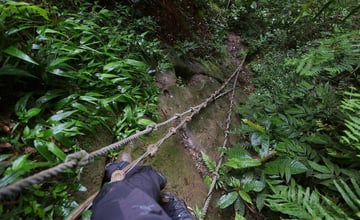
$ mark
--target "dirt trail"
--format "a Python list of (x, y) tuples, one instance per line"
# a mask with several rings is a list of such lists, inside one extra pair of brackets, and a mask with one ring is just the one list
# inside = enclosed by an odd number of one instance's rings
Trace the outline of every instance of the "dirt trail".
[[(168, 183), (165, 190), (171, 191), (176, 193), (187, 202), (190, 207), (202, 207), (208, 191), (208, 187), (203, 181), (203, 175), (208, 173), (201, 159), (201, 152), (204, 152), (214, 160), (218, 161), (220, 153), (216, 149), (223, 144), (224, 136), (225, 122), (229, 106), (229, 94), (211, 104), (203, 110), (178, 133), (164, 143), (155, 158), (152, 159), (147, 162), (165, 174), (168, 178)], [(161, 112), (162, 120), (172, 117), (174, 114), (183, 112), (193, 106), (200, 104), (220, 86), (222, 81), (233, 73), (226, 68), (234, 70), (239, 63), (238, 54), (242, 47), (240, 37), (230, 33), (227, 43), (229, 54), (222, 67), (208, 69), (210, 63), (202, 64), (200, 68), (192, 63), (187, 71), (187, 79), (181, 78), (182, 73), (177, 72), (162, 74), (157, 74), (157, 86), (161, 89), (162, 93), (159, 97), (159, 112)], [(155, 133), (132, 145), (132, 150), (135, 154), (144, 152), (146, 145), (154, 143), (166, 133), (168, 128), (163, 128)], [(248, 82), (248, 76), (242, 74), (238, 82), (238, 89), (236, 95), (236, 104), (245, 101), (249, 91), (249, 85), (243, 82)], [(207, 219), (228, 219), (229, 212), (222, 210), (216, 209), (216, 195), (210, 206)], [(233, 113), (232, 118), (232, 128), (240, 124), (239, 114)], [(230, 133), (230, 142), (228, 146), (240, 141), (240, 137)], [(188, 73), (193, 73), (190, 77)], [(175, 126), (175, 123), (169, 126)]]
[[(229, 106), (229, 94), (213, 103), (203, 110), (179, 132), (165, 142), (161, 147), (156, 157), (147, 160), (145, 164), (151, 165), (162, 173), (169, 179), (165, 190), (173, 192), (180, 196), (192, 208), (197, 207), (202, 208), (208, 191), (208, 187), (203, 181), (203, 175), (208, 173), (201, 159), (201, 152), (207, 153), (212, 160), (218, 160), (220, 154), (217, 149), (223, 143), (224, 137), (225, 121)], [(184, 74), (178, 70), (170, 73), (158, 73), (156, 77), (156, 84), (162, 92), (159, 98), (159, 103), (158, 107), (163, 121), (171, 117), (175, 114), (188, 110), (192, 106), (198, 105), (202, 102), (217, 89), (226, 78), (233, 73), (229, 70), (234, 70), (238, 64), (237, 53), (242, 47), (240, 39), (237, 35), (230, 34), (227, 44), (229, 55), (222, 66), (214, 68), (214, 65), (210, 63), (194, 64), (188, 65), (182, 70), (187, 71), (185, 80), (182, 76)], [(88, 188), (88, 192), (80, 193), (80, 197), (84, 198), (98, 189), (101, 179), (94, 180), (94, 172), (96, 177), (102, 176), (105, 163), (104, 159), (99, 159), (90, 167), (86, 167), (84, 172), (81, 177), (83, 184)], [(146, 150), (147, 145), (152, 144), (159, 140), (168, 131), (169, 127), (175, 126), (175, 122), (167, 127), (161, 128), (155, 132), (150, 134), (127, 145), (125, 150), (130, 151), (134, 159)], [(248, 81), (247, 76), (242, 74), (238, 82), (238, 88), (236, 96), (236, 104), (238, 104), (246, 99), (247, 95), (248, 84), (243, 83)], [(210, 206), (207, 219), (226, 219), (230, 217), (228, 212), (216, 208), (216, 195)], [(238, 115), (233, 112), (232, 121), (232, 128), (240, 124), (240, 119)], [(239, 137), (231, 133), (228, 147), (239, 141)], [(96, 143), (89, 143), (89, 145), (99, 145), (98, 137)]]

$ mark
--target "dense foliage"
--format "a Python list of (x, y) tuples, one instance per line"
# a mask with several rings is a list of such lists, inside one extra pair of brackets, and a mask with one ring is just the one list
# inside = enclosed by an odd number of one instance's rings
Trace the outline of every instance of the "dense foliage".
[[(359, 1), (279, 0), (218, 0), (208, 1), (198, 0), (198, 16), (208, 18), (187, 23), (199, 34), (185, 38), (171, 40), (178, 56), (182, 58), (219, 54), (226, 29), (241, 35), (248, 48), (249, 71), (253, 73), (253, 83), (257, 90), (249, 96), (248, 101), (237, 108), (244, 122), (234, 131), (243, 137), (243, 141), (228, 149), (219, 149), (226, 153), (226, 161), (221, 168), (217, 186), (224, 193), (217, 203), (220, 208), (234, 207), (235, 219), (351, 219), (360, 218), (360, 91), (359, 65), (360, 61)], [(94, 134), (97, 128), (107, 129), (119, 140), (137, 131), (156, 119), (157, 90), (153, 85), (153, 72), (169, 66), (155, 34), (157, 26), (152, 19), (120, 3), (109, 1), (111, 8), (81, 1), (36, 1), (32, 3), (0, 0), (0, 113), (6, 116), (0, 119), (0, 187), (6, 186), (38, 170), (55, 165), (65, 160), (67, 154), (80, 149), (75, 138), (87, 134)], [(76, 181), (65, 181), (76, 176), (72, 171), (68, 171), (59, 179), (33, 185), (30, 189), (12, 197), (8, 202), (0, 204), (0, 214), (5, 219), (51, 219), (66, 216), (77, 204), (70, 200), (69, 191), (83, 189)], [(150, 1), (130, 1), (152, 5), (168, 8), (164, 2)], [(204, 155), (204, 160), (211, 171), (215, 171), (215, 163)], [(183, 14), (189, 20), (193, 19), (193, 14), (171, 9), (167, 10)], [(9, 117), (15, 122), (1, 127)], [(14, 114), (6, 115), (11, 110)]]
[[(217, 203), (222, 209), (233, 205), (237, 219), (349, 219), (360, 218), (360, 151), (359, 146), (360, 125), (359, 108), (360, 84), (359, 71), (360, 55), (359, 9), (360, 5), (358, 1), (265, 1), (228, 1), (233, 4), (228, 6), (227, 11), (229, 26), (243, 36), (252, 55), (249, 67), (253, 75), (253, 83), (257, 89), (238, 110), (243, 119), (243, 124), (235, 131), (244, 136), (246, 141), (228, 149), (221, 149), (228, 157), (220, 172), (220, 178), (217, 185), (224, 190), (224, 194)], [(214, 163), (207, 161), (208, 166), (213, 168)]]
[[(2, 111), (15, 108), (15, 115), (11, 116), (15, 123), (11, 128), (11, 132), (3, 133), (0, 137), (0, 143), (6, 143), (7, 148), (0, 148), (0, 187), (10, 184), (40, 168), (49, 167), (65, 160), (67, 154), (80, 149), (75, 138), (81, 135), (94, 133), (96, 128), (107, 129), (118, 138), (126, 137), (152, 122), (156, 117), (157, 90), (152, 82), (155, 70), (166, 66), (159, 45), (159, 41), (150, 39), (148, 35), (154, 32), (156, 25), (149, 17), (134, 19), (132, 15), (133, 11), (128, 6), (116, 5), (111, 11), (96, 4), (86, 4), (67, 6), (47, 3), (36, 5), (23, 2), (1, 1), (0, 32), (1, 36), (0, 51), (0, 85), (1, 95), (0, 99)], [(83, 187), (60, 178), (36, 185), (18, 196), (14, 196), (11, 201), (0, 205), (0, 213), (3, 218), (53, 219), (57, 216), (66, 216), (76, 204), (69, 200), (69, 190)], [(75, 180), (75, 176), (70, 170), (68, 174)]]

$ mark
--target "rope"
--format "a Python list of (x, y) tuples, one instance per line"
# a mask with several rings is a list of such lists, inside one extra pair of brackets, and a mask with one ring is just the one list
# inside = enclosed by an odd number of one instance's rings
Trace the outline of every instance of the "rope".
[[(227, 81), (224, 82), (222, 86), (211, 95), (202, 103), (194, 107), (190, 107), (190, 109), (180, 114), (176, 114), (171, 118), (166, 121), (157, 125), (164, 125), (174, 120), (184, 116), (189, 113), (191, 113), (191, 115), (182, 120), (175, 128), (171, 127), (166, 135), (156, 143), (148, 145), (147, 151), (135, 160), (130, 163), (125, 167), (121, 170), (115, 171), (112, 175), (111, 182), (116, 181), (122, 181), (129, 172), (148, 156), (154, 156), (159, 149), (162, 143), (167, 139), (173, 135), (188, 122), (191, 121), (193, 116), (200, 112), (201, 109), (207, 107), (208, 103), (221, 97), (225, 95), (234, 90), (234, 88), (228, 90), (220, 94), (219, 94), (225, 87), (229, 83), (231, 79), (238, 75), (238, 72), (241, 71), (243, 63), (242, 63), (233, 74), (229, 77)], [(65, 219), (69, 220), (73, 220), (77, 218), (81, 213), (89, 207), (91, 207), (92, 202), (98, 192), (95, 192), (91, 197), (84, 202), (73, 212)], [(236, 77), (235, 82), (238, 81)]]
[[(163, 138), (159, 139), (155, 144), (151, 144), (147, 146), (147, 151), (140, 156), (140, 157), (129, 164), (124, 168), (122, 170), (122, 177), (117, 177), (121, 180), (125, 178), (126, 173), (127, 173), (136, 166), (144, 159), (149, 156), (154, 156), (157, 152), (162, 144), (170, 137), (173, 135), (187, 123), (191, 121), (194, 115), (198, 114), (203, 108), (206, 108), (209, 103), (219, 97), (219, 93), (221, 92), (234, 76), (235, 76), (235, 80), (233, 88), (221, 94), (226, 94), (231, 91), (234, 93), (236, 85), (237, 78), (242, 67), (240, 65), (239, 67), (228, 79), (222, 86), (211, 95), (202, 103), (196, 106), (191, 108), (187, 111), (191, 111), (191, 114), (185, 118), (175, 127), (171, 127), (167, 133)], [(227, 123), (230, 124), (231, 117), (230, 119), (228, 116)], [(233, 98), (234, 94), (233, 96), (232, 94), (232, 100)], [(233, 102), (230, 103), (233, 105)], [(227, 140), (227, 136), (226, 134), (226, 138)]]
[[(242, 67), (244, 63), (245, 59), (244, 59), (237, 69), (235, 79), (233, 84), (232, 91), (228, 113), (227, 112), (226, 127), (224, 133), (224, 141), (222, 147), (222, 148), (226, 149), (227, 144), (228, 140), (229, 132), (231, 121), (232, 110), (234, 105), (235, 105), (234, 98), (235, 96), (236, 86), (239, 74), (242, 72)], [(211, 200), (213, 191), (215, 188), (216, 183), (219, 177), (219, 173), (218, 173), (223, 161), (224, 157), (224, 152), (221, 152), (219, 161), (218, 162), (212, 180), (204, 205), (202, 209), (202, 215), (200, 219), (200, 220), (204, 220), (205, 217)]]
[[(141, 131), (122, 140), (112, 144), (104, 147), (98, 150), (88, 153), (84, 150), (77, 152), (68, 155), (64, 163), (60, 164), (56, 166), (42, 171), (36, 174), (32, 175), (0, 189), (0, 200), (6, 196), (10, 196), (15, 193), (20, 191), (25, 188), (33, 184), (36, 184), (44, 181), (44, 180), (57, 175), (67, 169), (81, 166), (85, 166), (91, 160), (96, 157), (117, 149), (121, 146), (143, 135), (150, 133), (158, 128), (184, 116), (189, 113), (199, 112), (203, 108), (207, 107), (208, 103), (212, 102), (219, 98), (228, 93), (228, 91), (221, 94), (220, 93), (235, 75), (236, 75), (237, 71), (235, 71), (222, 85), (221, 87), (212, 94), (202, 103), (194, 107), (191, 107), (186, 111), (180, 114), (176, 114), (171, 118), (163, 122), (158, 124), (154, 124), (147, 126), (147, 128)], [(143, 156), (146, 157), (152, 152), (145, 152)], [(144, 158), (140, 159), (136, 164), (140, 162)], [(168, 137), (162, 141), (163, 143)], [(184, 123), (187, 121), (183, 119)]]

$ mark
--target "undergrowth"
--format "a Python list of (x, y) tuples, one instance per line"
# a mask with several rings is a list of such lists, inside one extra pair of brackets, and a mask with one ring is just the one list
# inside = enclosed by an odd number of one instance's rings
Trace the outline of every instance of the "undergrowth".
[[(358, 11), (360, 4), (356, 1), (350, 1), (345, 5), (337, 1), (329, 1), (325, 4), (320, 1), (235, 1), (228, 9), (230, 27), (240, 27), (253, 55), (249, 68), (253, 74), (253, 83), (256, 89), (238, 109), (243, 121), (234, 132), (247, 141), (235, 145), (228, 149), (219, 149), (225, 152), (226, 162), (222, 165), (217, 186), (223, 194), (216, 204), (221, 208), (234, 207), (234, 219), (353, 219), (360, 218), (360, 191), (359, 184), (360, 154), (359, 147), (360, 135), (359, 100), (360, 94), (359, 65), (360, 61), (358, 21)], [(215, 166), (209, 158), (203, 157), (210, 170)], [(261, 30), (262, 24), (268, 26)]]
[[(95, 128), (108, 129), (116, 138), (121, 139), (135, 132), (156, 120), (157, 89), (152, 82), (155, 71), (168, 66), (159, 41), (151, 39), (147, 36), (156, 30), (156, 24), (148, 17), (133, 19), (131, 8), (117, 4), (112, 11), (96, 4), (81, 3), (75, 7), (60, 7), (50, 2), (45, 5), (36, 5), (23, 2), (1, 1), (0, 32), (1, 36), (0, 53), (0, 85), (1, 95), (0, 100), (3, 112), (14, 107), (15, 114), (6, 116), (14, 121), (11, 130), (1, 134), (0, 141), (9, 147), (0, 149), (0, 187), (6, 186), (42, 168), (53, 166), (65, 160), (67, 154), (81, 149), (74, 139), (84, 134), (95, 135)], [(85, 188), (76, 182), (76, 174), (68, 170), (62, 176), (63, 180), (72, 177), (74, 181), (60, 183), (61, 180), (50, 180), (43, 183), (34, 185), (19, 195), (13, 195), (8, 202), (0, 204), (1, 217), (8, 219), (50, 219), (67, 216), (77, 204), (69, 199), (69, 192)]]

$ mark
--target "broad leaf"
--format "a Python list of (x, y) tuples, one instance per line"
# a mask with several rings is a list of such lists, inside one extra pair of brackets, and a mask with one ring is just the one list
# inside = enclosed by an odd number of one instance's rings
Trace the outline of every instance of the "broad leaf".
[(138, 120), (138, 124), (141, 125), (142, 125), (146, 126), (155, 123), (153, 121), (148, 119), (142, 118)]
[(60, 157), (61, 161), (65, 161), (66, 157), (66, 155), (56, 144), (52, 142), (48, 142), (47, 144), (48, 146), (48, 150), (58, 157), (59, 159)]
[(236, 169), (242, 169), (252, 167), (256, 167), (261, 165), (262, 164), (261, 160), (249, 158), (231, 158), (223, 165)]
[(37, 150), (47, 161), (51, 162), (55, 162), (55, 159), (52, 154), (49, 150), (47, 144), (45, 142), (38, 140), (34, 140), (34, 145)]
[(221, 196), (222, 197), (218, 200), (217, 205), (219, 207), (222, 209), (223, 209), (233, 204), (238, 197), (238, 193), (234, 191), (234, 192), (229, 193)]
[(23, 155), (19, 157), (15, 160), (12, 163), (12, 168), (11, 166), (12, 171), (17, 171), (23, 168), (24, 164), (25, 165), (27, 161), (27, 159), (30, 155), (31, 154), (27, 154)]
[(41, 112), (41, 108), (32, 108), (30, 109), (25, 113), (24, 117), (27, 119), (29, 119), (37, 115)]
[(238, 190), (240, 191), (238, 192), (240, 197), (246, 202), (249, 203), (253, 204), (252, 203), (251, 198), (249, 194), (246, 192), (242, 190)]

